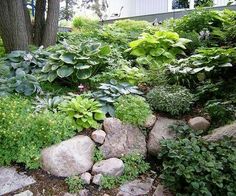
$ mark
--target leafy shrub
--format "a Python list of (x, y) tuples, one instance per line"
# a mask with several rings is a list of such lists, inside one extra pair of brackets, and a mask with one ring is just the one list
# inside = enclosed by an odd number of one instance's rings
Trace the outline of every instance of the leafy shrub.
[(91, 79), (92, 83), (96, 84), (103, 83), (107, 82), (113, 79), (119, 82), (127, 82), (133, 85), (137, 85), (143, 81), (145, 81), (145, 74), (144, 69), (135, 67), (131, 67), (127, 65), (123, 65), (123, 66), (115, 68), (116, 69), (112, 68), (107, 71), (95, 76), (92, 78)]
[(235, 71), (233, 66), (236, 62), (236, 52), (235, 48), (223, 49), (225, 48), (217, 48), (208, 48), (198, 49), (195, 54), (187, 58), (178, 60), (168, 66), (168, 70), (170, 74), (170, 78), (171, 82), (181, 84), (190, 87), (194, 87), (199, 83), (210, 79), (212, 82), (218, 80), (222, 78), (229, 78), (234, 76)]
[(75, 128), (72, 121), (64, 115), (59, 113), (54, 113), (48, 112), (36, 114), (32, 114), (32, 106), (29, 100), (15, 96), (14, 97), (10, 96), (11, 97), (0, 98), (0, 161), (0, 165), (8, 165), (13, 162), (23, 163), (29, 168), (38, 168), (40, 165), (40, 155), (41, 149), (69, 138), (75, 134)]
[(84, 98), (81, 96), (77, 96), (70, 101), (66, 101), (62, 103), (59, 107), (60, 110), (66, 113), (71, 118), (75, 121), (77, 128), (78, 131), (82, 131), (85, 127), (85, 129), (92, 127), (93, 128), (97, 128), (98, 126), (97, 120), (98, 121), (103, 120), (105, 117), (104, 113), (100, 110), (101, 106), (100, 102), (95, 101), (92, 99)]
[(159, 31), (154, 34), (154, 35), (146, 33), (143, 33), (141, 37), (137, 40), (133, 41), (129, 44), (130, 48), (131, 54), (132, 55), (136, 56), (138, 58), (136, 60), (138, 64), (143, 65), (151, 65), (155, 67), (159, 67), (157, 66), (164, 64), (162, 63), (167, 63), (174, 59), (175, 59), (176, 55), (183, 54), (183, 50), (186, 49), (185, 44), (186, 44), (192, 41), (182, 38), (180, 38), (178, 34), (173, 32), (163, 31)]
[(101, 187), (107, 189), (111, 189), (116, 187), (129, 181), (131, 181), (138, 177), (139, 175), (144, 173), (148, 171), (150, 168), (150, 167), (149, 163), (145, 162), (144, 158), (141, 156), (137, 154), (129, 154), (131, 155), (126, 155), (120, 159), (124, 160), (123, 161), (125, 166), (123, 175), (119, 177), (105, 176), (102, 178), (102, 182)]
[(214, 5), (214, 4), (213, 0), (198, 0), (196, 1), (195, 2), (195, 7), (210, 7)]
[(94, 42), (93, 40), (91, 41), (80, 42), (78, 45), (70, 45), (64, 42), (64, 45), (54, 46), (50, 51), (54, 53), (48, 57), (50, 58), (47, 63), (43, 68), (42, 71), (44, 74), (44, 80), (48, 80), (50, 82), (54, 81), (56, 78), (63, 79), (68, 79), (69, 82), (74, 81), (72, 82), (77, 82), (80, 80), (84, 80), (89, 78), (103, 68), (107, 66), (108, 63), (112, 63), (109, 57), (110, 52), (110, 47), (107, 45), (103, 45), (98, 42)]
[(210, 116), (213, 123), (217, 126), (221, 126), (226, 124), (230, 122), (231, 121), (235, 120), (236, 116), (235, 108), (233, 104), (229, 101), (224, 102), (220, 100), (211, 100), (207, 102), (205, 106), (205, 110)]
[(151, 111), (149, 105), (146, 103), (144, 98), (139, 96), (125, 95), (127, 96), (121, 96), (114, 105), (115, 105), (115, 116), (122, 121), (125, 122), (136, 125), (143, 125), (148, 117), (151, 113)]
[(189, 90), (183, 87), (179, 86), (161, 85), (163, 86), (158, 86), (151, 90), (147, 95), (147, 100), (151, 106), (155, 111), (167, 112), (171, 114), (172, 115), (180, 115), (190, 110), (191, 105), (193, 102), (193, 96), (189, 91)]
[(69, 188), (69, 192), (72, 193), (77, 193), (81, 190), (83, 189), (84, 185), (84, 183), (82, 179), (78, 176), (71, 176), (73, 177), (69, 177), (65, 179), (65, 181)]
[(113, 80), (111, 80), (110, 83), (101, 83), (99, 87), (98, 88), (99, 90), (93, 93), (92, 92), (92, 96), (102, 104), (102, 111), (106, 114), (108, 113), (109, 115), (114, 116), (114, 105), (113, 105), (118, 98), (123, 95), (133, 94), (140, 95), (143, 93), (138, 90), (138, 87), (130, 85), (129, 83), (118, 83), (117, 81)]
[(203, 140), (199, 137), (191, 136), (192, 137), (173, 140), (170, 139), (161, 141), (161, 150), (159, 157), (163, 161), (162, 165), (161, 178), (165, 186), (166, 186), (177, 195), (235, 195), (236, 193), (235, 181), (236, 163), (236, 147), (234, 141), (226, 140), (218, 142), (208, 142)]
[(5, 51), (2, 40), (0, 37), (0, 57), (4, 57), (5, 55)]

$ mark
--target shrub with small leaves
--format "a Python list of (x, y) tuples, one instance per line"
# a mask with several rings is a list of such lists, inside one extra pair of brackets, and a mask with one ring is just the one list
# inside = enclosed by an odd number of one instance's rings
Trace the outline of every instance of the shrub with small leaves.
[(25, 164), (29, 169), (38, 168), (40, 165), (40, 155), (41, 149), (59, 142), (66, 139), (71, 138), (75, 133), (76, 128), (73, 123), (71, 119), (60, 113), (54, 113), (48, 112), (33, 114), (32, 106), (29, 100), (17, 96), (11, 97), (0, 98), (0, 165), (8, 165), (12, 163), (12, 162)]
[(124, 122), (130, 123), (134, 125), (140, 125), (142, 126), (145, 122), (147, 118), (151, 113), (151, 110), (148, 104), (143, 97), (137, 96), (127, 95), (119, 98), (115, 104), (115, 116), (119, 119)]
[(191, 105), (193, 102), (193, 96), (189, 91), (189, 90), (184, 87), (173, 85), (175, 86), (167, 85), (161, 85), (163, 86), (158, 86), (151, 90), (147, 95), (147, 99), (149, 103), (155, 111), (163, 112), (167, 112), (171, 114), (172, 115), (180, 115), (190, 110)]
[(77, 131), (82, 131), (85, 127), (85, 129), (90, 128), (97, 128), (98, 126), (98, 122), (96, 122), (102, 120), (105, 118), (105, 114), (100, 110), (101, 106), (102, 105), (98, 102), (92, 99), (85, 98), (81, 96), (75, 96), (77, 97), (71, 99), (70, 101), (66, 101), (62, 103), (59, 107), (60, 110), (68, 114), (68, 116), (74, 120), (77, 126)]
[(78, 176), (74, 176), (66, 178), (66, 180), (65, 181), (68, 186), (70, 194), (71, 193), (77, 193), (81, 190), (83, 189), (84, 185), (84, 183), (82, 179)]
[(98, 162), (104, 160), (105, 158), (101, 150), (97, 148), (95, 148), (93, 155), (93, 160), (94, 162)]

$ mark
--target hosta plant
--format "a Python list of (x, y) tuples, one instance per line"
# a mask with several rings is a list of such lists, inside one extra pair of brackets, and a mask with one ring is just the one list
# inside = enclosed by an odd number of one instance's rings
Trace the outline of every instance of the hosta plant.
[(49, 95), (45, 95), (47, 96), (42, 98), (38, 96), (37, 95), (36, 100), (34, 103), (35, 112), (39, 112), (43, 111), (47, 110), (45, 111), (57, 112), (58, 108), (59, 105), (64, 101), (63, 97), (57, 96), (52, 97)]
[(101, 110), (101, 104), (98, 102), (92, 99), (85, 98), (81, 96), (77, 96), (70, 101), (66, 101), (62, 103), (59, 107), (60, 110), (66, 113), (69, 117), (73, 119), (76, 124), (77, 128), (78, 131), (82, 131), (83, 129), (92, 128), (98, 128), (98, 121), (102, 121), (105, 117), (104, 113)]
[(183, 114), (188, 111), (190, 111), (191, 106), (194, 100), (194, 99), (193, 95), (189, 92), (189, 90), (184, 87), (173, 85), (175, 86), (167, 85), (161, 85), (163, 86), (158, 86), (151, 90), (147, 95), (147, 100), (148, 102), (155, 111), (163, 112), (167, 112), (171, 114), (172, 115), (179, 115)]
[(107, 65), (109, 60), (108, 56), (111, 51), (109, 45), (103, 45), (99, 42), (89, 41), (79, 43), (78, 45), (70, 45), (65, 42), (63, 44), (50, 49), (50, 51), (53, 51), (53, 54), (49, 56), (49, 60), (42, 70), (44, 74), (44, 80), (48, 80), (50, 82), (54, 81), (56, 78), (63, 79), (68, 79), (68, 81), (78, 82), (80, 80), (85, 80), (89, 78), (96, 73), (103, 67)]
[(195, 85), (199, 83), (210, 79), (214, 81), (223, 77), (229, 78), (230, 75), (234, 76), (235, 72), (233, 66), (236, 62), (236, 48), (223, 49), (225, 48), (205, 48), (203, 49), (198, 49), (195, 54), (189, 57), (184, 59), (176, 60), (175, 62), (168, 66), (169, 77), (174, 83), (178, 82), (177, 83), (185, 85), (190, 87)]
[(143, 35), (137, 40), (133, 41), (129, 44), (130, 48), (129, 50), (131, 55), (135, 56), (136, 58), (137, 63), (143, 65), (155, 66), (155, 67), (171, 61), (176, 58), (177, 55), (184, 54), (184, 50), (186, 49), (185, 45), (190, 42), (191, 42), (191, 40), (180, 38), (178, 34), (173, 32), (163, 31), (158, 31), (153, 34), (145, 33), (141, 34)]
[(110, 116), (114, 116), (114, 104), (119, 97), (123, 95), (133, 94), (140, 95), (143, 93), (137, 89), (139, 88), (136, 86), (134, 86), (128, 83), (119, 83), (115, 80), (111, 80), (110, 83), (101, 83), (99, 87), (98, 88), (99, 90), (93, 93), (92, 92), (92, 96), (102, 104), (102, 109), (105, 114), (107, 114), (107, 112)]

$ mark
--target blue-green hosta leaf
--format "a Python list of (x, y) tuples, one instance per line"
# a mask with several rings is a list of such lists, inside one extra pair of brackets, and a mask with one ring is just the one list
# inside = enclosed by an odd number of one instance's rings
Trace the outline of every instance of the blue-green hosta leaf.
[(75, 64), (76, 62), (74, 58), (75, 58), (75, 54), (69, 53), (64, 53), (66, 54), (62, 54), (60, 57), (60, 58), (64, 63), (69, 64)]
[(49, 82), (53, 82), (57, 77), (57, 73), (55, 72), (50, 72), (47, 77), (47, 79)]
[(91, 78), (92, 73), (92, 69), (81, 69), (83, 70), (78, 70), (76, 73), (77, 78), (80, 80), (84, 80), (89, 78), (90, 76)]
[(57, 74), (60, 78), (64, 78), (69, 76), (74, 72), (74, 68), (72, 67), (63, 66), (61, 67), (57, 70)]
[(49, 64), (47, 64), (42, 68), (42, 72), (45, 73), (49, 72), (50, 70), (51, 72), (52, 65), (48, 63)]
[(88, 69), (92, 67), (90, 65), (86, 65), (81, 63), (77, 64), (74, 66), (74, 68), (79, 70), (84, 69)]

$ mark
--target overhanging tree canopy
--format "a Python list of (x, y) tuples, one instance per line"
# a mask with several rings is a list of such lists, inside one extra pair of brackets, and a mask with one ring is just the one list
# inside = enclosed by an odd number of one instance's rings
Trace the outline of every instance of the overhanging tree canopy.
[(46, 47), (50, 45), (55, 44), (58, 25), (59, 16), (60, 0), (36, 0), (35, 16), (35, 20), (34, 25), (31, 21), (29, 12), (26, 6), (26, 0), (0, 0), (0, 35), (2, 38), (4, 46), (7, 52), (14, 50), (27, 50), (30, 44), (34, 44), (38, 46), (42, 45)]

